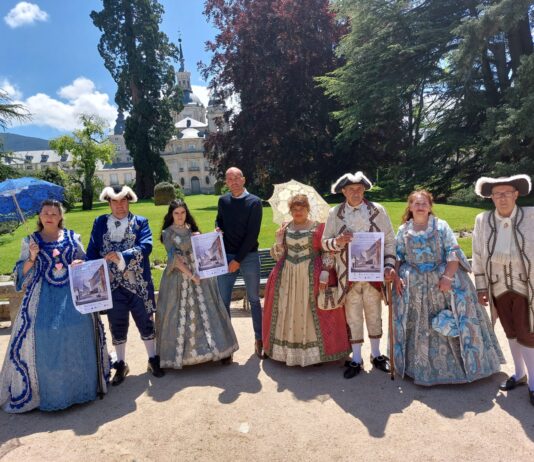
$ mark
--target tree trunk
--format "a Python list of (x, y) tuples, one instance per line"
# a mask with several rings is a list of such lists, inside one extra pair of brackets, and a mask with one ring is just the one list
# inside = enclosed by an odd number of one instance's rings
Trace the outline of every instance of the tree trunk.
[(510, 87), (510, 83), (508, 75), (508, 65), (506, 57), (506, 51), (504, 42), (499, 41), (499, 42), (490, 43), (489, 48), (493, 54), (494, 58), (494, 63), (496, 67), (496, 71), (499, 84), (499, 88), (502, 95)]
[(88, 188), (84, 185), (81, 192), (82, 194), (82, 210), (92, 210), (93, 200), (93, 189), (92, 187)]
[(150, 199), (153, 195), (155, 183), (153, 174), (154, 168), (151, 164), (150, 159), (150, 152), (148, 144), (145, 140), (141, 140), (137, 139), (137, 143), (135, 147), (136, 150), (134, 154), (134, 166), (136, 173), (136, 177), (135, 188), (137, 196), (141, 199)]
[(487, 51), (486, 49), (482, 51), (481, 62), (481, 68), (484, 84), (486, 89), (486, 93), (492, 106), (495, 106), (499, 103), (500, 99), (496, 85), (493, 78), (489, 61), (487, 55)]
[(533, 53), (533, 42), (530, 27), (528, 12), (524, 19), (520, 20), (514, 28), (507, 33), (507, 37), (510, 56), (510, 62), (513, 72), (513, 78), (517, 77), (517, 70), (520, 64), (520, 60), (523, 55), (529, 55)]

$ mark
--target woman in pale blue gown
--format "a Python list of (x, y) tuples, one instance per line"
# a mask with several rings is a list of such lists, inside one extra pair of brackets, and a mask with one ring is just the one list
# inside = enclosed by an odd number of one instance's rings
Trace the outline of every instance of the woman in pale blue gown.
[(394, 328), (395, 339), (394, 348), (395, 368), (400, 375), (412, 377), (415, 383), (421, 385), (454, 384), (474, 381), (491, 375), (499, 371), (504, 358), (487, 313), (478, 302), (475, 288), (469, 276), (470, 266), (451, 229), (446, 222), (435, 217), (432, 212), (432, 194), (421, 189), (410, 194), (406, 211), (396, 237), (397, 269), (396, 288), (393, 299), (395, 321)]
[(14, 322), (0, 378), (0, 404), (6, 412), (21, 413), (37, 408), (44, 411), (52, 411), (66, 408), (74, 404), (87, 402), (103, 396), (109, 376), (109, 361), (102, 324), (97, 314), (81, 314), (74, 308), (69, 285), (69, 264), (81, 262), (85, 255), (78, 236), (72, 231), (63, 228), (63, 212), (59, 201), (45, 200), (41, 207), (37, 231), (23, 240), (20, 257), (15, 266), (15, 278), (16, 288), (25, 292), (21, 306)]
[(220, 360), (225, 364), (231, 363), (233, 354), (238, 348), (237, 340), (228, 314), (218, 290), (216, 278), (200, 279), (195, 270), (191, 239), (192, 234), (200, 232), (184, 201), (172, 201), (164, 220), (161, 239), (167, 251), (168, 263), (161, 280), (156, 313), (156, 335), (157, 353), (160, 357), (161, 368), (180, 369), (184, 366)]

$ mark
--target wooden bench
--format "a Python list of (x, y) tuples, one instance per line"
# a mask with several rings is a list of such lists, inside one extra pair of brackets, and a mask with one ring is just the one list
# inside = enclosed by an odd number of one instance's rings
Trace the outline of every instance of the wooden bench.
[[(270, 249), (259, 249), (258, 252), (260, 260), (260, 297), (263, 297), (266, 283), (269, 276), (276, 263), (276, 261), (270, 256)], [(233, 291), (232, 299), (238, 299), (243, 298), (243, 307), (246, 311), (250, 309), (244, 281), (241, 275), (236, 279)]]

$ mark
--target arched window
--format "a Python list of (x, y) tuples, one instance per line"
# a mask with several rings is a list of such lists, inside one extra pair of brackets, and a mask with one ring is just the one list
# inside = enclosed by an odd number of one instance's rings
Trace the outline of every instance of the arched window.
[(209, 176), (206, 176), (205, 179), (207, 185), (211, 184), (210, 183), (210, 181)]
[(182, 187), (185, 186), (185, 181), (183, 177), (181, 178), (180, 179), (180, 183)]

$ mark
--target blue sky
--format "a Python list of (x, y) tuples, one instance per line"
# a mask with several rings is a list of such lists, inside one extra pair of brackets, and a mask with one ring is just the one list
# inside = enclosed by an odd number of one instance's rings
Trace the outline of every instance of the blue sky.
[[(89, 17), (91, 10), (102, 10), (102, 2), (95, 0), (31, 0), (27, 2), (12, 0), (0, 0), (0, 87), (9, 93), (12, 99), (25, 105), (33, 114), (32, 121), (23, 125), (9, 126), (6, 132), (49, 139), (69, 132), (77, 126), (76, 114), (83, 112), (97, 113), (112, 123), (117, 115), (114, 97), (116, 86), (105, 67), (97, 49), (100, 33)], [(207, 98), (206, 86), (197, 69), (197, 61), (209, 62), (210, 55), (204, 51), (206, 40), (212, 39), (216, 32), (202, 14), (204, 0), (160, 0), (165, 9), (161, 28), (175, 43), (181, 31), (186, 67), (192, 74), (191, 81), (194, 90), (202, 100)]]

